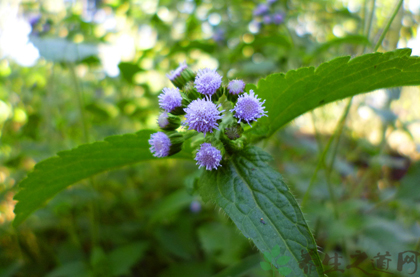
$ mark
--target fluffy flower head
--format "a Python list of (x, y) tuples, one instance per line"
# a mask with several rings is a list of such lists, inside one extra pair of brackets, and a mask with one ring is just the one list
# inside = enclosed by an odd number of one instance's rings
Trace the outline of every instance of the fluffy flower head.
[(163, 88), (162, 93), (158, 96), (159, 100), (159, 104), (162, 109), (166, 110), (166, 112), (170, 112), (174, 110), (176, 108), (181, 106), (182, 98), (182, 97), (178, 88)]
[(169, 138), (165, 133), (161, 132), (157, 132), (157, 133), (152, 134), (148, 142), (151, 145), (150, 150), (155, 157), (165, 157), (169, 155), (170, 148), (171, 146), (171, 142)]
[(220, 88), (222, 81), (222, 77), (214, 70), (207, 68), (203, 69), (200, 69), (198, 72), (194, 82), (196, 88), (198, 92), (202, 94), (211, 96), (212, 95)]
[(203, 132), (205, 136), (205, 134), (209, 132), (212, 133), (214, 128), (218, 129), (218, 125), (217, 121), (223, 117), (219, 114), (222, 113), (217, 109), (221, 106), (214, 104), (208, 97), (205, 99), (198, 99), (191, 102), (184, 110), (186, 113), (186, 122), (183, 124), (189, 126), (189, 130), (193, 129), (199, 132)]
[(179, 67), (167, 74), (165, 75), (172, 81), (174, 81), (175, 78), (179, 77), (184, 70), (188, 67), (185, 61), (181, 63), (177, 66)]
[(218, 166), (221, 166), (220, 162), (222, 158), (221, 151), (214, 147), (209, 143), (203, 143), (200, 148), (196, 155), (195, 160), (198, 162), (195, 164), (199, 165), (199, 169), (200, 168), (204, 166), (208, 170), (217, 169)]
[(168, 113), (165, 111), (161, 113), (158, 118), (158, 124), (160, 128), (166, 128), (168, 126), (169, 122), (168, 117)]
[(234, 80), (230, 81), (227, 88), (228, 88), (229, 93), (236, 95), (244, 92), (245, 87), (245, 83), (241, 80)]
[(250, 90), (249, 94), (246, 93), (239, 96), (238, 100), (234, 108), (231, 112), (235, 111), (234, 117), (238, 118), (238, 123), (242, 121), (247, 122), (250, 126), (250, 122), (254, 121), (259, 118), (263, 116), (267, 116), (263, 106), (265, 100), (261, 102), (259, 97), (258, 99), (256, 94), (255, 96), (253, 90)]

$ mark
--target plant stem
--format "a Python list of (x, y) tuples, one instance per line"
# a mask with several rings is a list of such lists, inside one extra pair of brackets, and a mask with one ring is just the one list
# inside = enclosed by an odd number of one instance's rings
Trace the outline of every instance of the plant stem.
[[(303, 207), (305, 206), (307, 202), (315, 180), (318, 172), (321, 167), (326, 167), (325, 164), (325, 159), (329, 149), (334, 139), (342, 128), (344, 128), (340, 126), (344, 125), (345, 120), (348, 114), (348, 110), (350, 109), (351, 103), (352, 98), (350, 98), (345, 110), (338, 123), (333, 134), (332, 135), (329, 139), (326, 146), (323, 151), (319, 159), (318, 163), (307, 190), (303, 198), (301, 205)], [(334, 197), (332, 193), (332, 201)], [(335, 211), (336, 215), (337, 211)]]
[[(76, 94), (78, 99), (78, 106), (81, 118), (83, 129), (83, 133), (84, 143), (89, 143), (89, 136), (87, 122), (85, 115), (84, 108), (85, 104), (84, 103), (84, 96), (83, 91), (77, 77), (73, 64), (70, 63), (68, 64), (73, 81), (75, 85)], [(97, 217), (96, 213), (95, 200), (92, 200), (89, 205), (89, 216), (91, 228), (90, 233), (93, 247), (97, 245), (97, 230), (96, 217)], [(95, 191), (96, 191), (94, 183), (93, 177), (89, 178), (89, 183), (94, 198)]]
[(84, 111), (84, 97), (83, 92), (80, 87), (73, 64), (69, 63), (68, 65), (70, 70), (71, 75), (74, 83), (77, 96), (79, 111), (80, 113), (83, 130), (84, 143), (88, 143), (89, 142), (88, 129)]
[(382, 43), (392, 23), (401, 7), (403, 3), (403, 0), (400, 0), (396, 8), (391, 16), (380, 37), (374, 49), (374, 53), (375, 52), (378, 50)]

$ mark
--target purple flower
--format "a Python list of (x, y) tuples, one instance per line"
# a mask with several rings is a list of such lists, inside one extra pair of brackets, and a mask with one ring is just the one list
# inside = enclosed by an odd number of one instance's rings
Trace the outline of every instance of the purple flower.
[(265, 4), (261, 4), (259, 5), (255, 8), (253, 13), (255, 17), (256, 16), (261, 16), (268, 13), (269, 11), (269, 7)]
[(168, 74), (165, 75), (172, 81), (174, 81), (177, 77), (181, 76), (181, 74), (184, 70), (188, 68), (188, 67), (185, 61), (181, 63), (177, 66), (179, 67), (174, 70), (173, 70)]
[(222, 118), (221, 113), (218, 109), (220, 106), (220, 104), (216, 106), (210, 99), (208, 96), (206, 99), (198, 99), (191, 102), (184, 110), (186, 113), (186, 120), (183, 124), (189, 126), (189, 130), (193, 129), (199, 132), (203, 132), (205, 136), (207, 132), (212, 133), (214, 128), (218, 129), (218, 120)]
[(159, 115), (158, 120), (158, 124), (161, 129), (162, 127), (162, 129), (167, 127), (169, 123), (168, 117), (168, 113), (167, 112), (163, 112)]
[(212, 37), (214, 41), (219, 42), (223, 42), (225, 39), (225, 31), (222, 29), (217, 29), (214, 33)]
[(178, 88), (163, 88), (162, 93), (158, 96), (159, 100), (159, 103), (160, 107), (168, 112), (172, 111), (176, 108), (181, 106), (182, 98), (182, 97)]
[(283, 23), (284, 21), (284, 15), (281, 13), (276, 13), (275, 15), (274, 13), (273, 20), (274, 24), (278, 25)]
[(269, 15), (265, 15), (263, 18), (263, 19), (264, 24), (268, 24), (267, 25), (271, 23), (271, 16)]
[(230, 81), (227, 88), (229, 92), (230, 93), (236, 95), (244, 92), (245, 87), (245, 83), (241, 80), (234, 80)]
[(198, 72), (194, 82), (195, 86), (195, 87), (199, 93), (206, 95), (212, 95), (220, 88), (222, 81), (222, 77), (214, 70), (207, 68), (203, 69), (200, 69)]
[(267, 0), (267, 3), (270, 5), (275, 3), (276, 2), (278, 1), (276, 0)]
[(254, 95), (254, 91), (250, 90), (249, 94), (244, 94), (240, 95), (234, 109), (231, 110), (231, 112), (235, 111), (234, 117), (238, 118), (238, 123), (244, 121), (248, 123), (251, 127), (250, 122), (254, 121), (259, 118), (263, 116), (267, 116), (263, 106), (262, 106), (266, 101), (260, 102), (261, 99), (257, 98), (258, 95)]
[(152, 134), (148, 142), (151, 145), (150, 150), (155, 157), (165, 157), (169, 155), (171, 144), (170, 138), (164, 133), (162, 132), (159, 132)]
[(200, 202), (199, 202), (195, 200), (191, 202), (190, 207), (191, 212), (196, 213), (200, 212), (201, 208), (201, 206)]
[(221, 151), (215, 147), (214, 147), (209, 143), (203, 143), (200, 148), (196, 155), (195, 160), (198, 162), (195, 164), (199, 165), (199, 169), (200, 168), (204, 166), (208, 170), (217, 169), (218, 166), (221, 166), (220, 162), (222, 158)]

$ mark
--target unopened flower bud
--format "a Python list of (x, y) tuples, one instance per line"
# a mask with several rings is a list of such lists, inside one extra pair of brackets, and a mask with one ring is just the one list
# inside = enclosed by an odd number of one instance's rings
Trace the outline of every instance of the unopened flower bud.
[(199, 98), (201, 98), (201, 96), (200, 94), (195, 87), (194, 82), (191, 81), (187, 83), (186, 84), (184, 87), (184, 92), (187, 97), (191, 100), (195, 100)]
[(192, 81), (195, 79), (196, 74), (189, 68), (185, 62), (181, 63), (180, 63), (179, 67), (168, 74), (166, 74), (166, 75), (174, 85), (180, 89), (183, 89), (187, 82)]
[(181, 122), (180, 118), (164, 111), (164, 112), (161, 113), (158, 118), (158, 124), (161, 129), (171, 131), (169, 130), (174, 130), (178, 128), (180, 126)]

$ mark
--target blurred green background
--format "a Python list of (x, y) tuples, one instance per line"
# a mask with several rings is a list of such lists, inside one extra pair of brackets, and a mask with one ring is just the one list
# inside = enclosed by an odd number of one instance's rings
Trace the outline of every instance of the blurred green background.
[[(268, 15), (259, 17), (254, 10), (265, 1), (217, 0), (213, 1), (101, 0), (0, 0), (0, 276), (214, 276), (273, 276), (261, 269), (259, 262), (262, 258), (257, 249), (239, 231), (227, 216), (212, 203), (203, 203), (195, 191), (199, 174), (193, 160), (167, 160), (141, 164), (93, 177), (91, 187), (86, 180), (63, 191), (16, 229), (12, 228), (14, 201), (17, 185), (37, 162), (83, 143), (101, 140), (107, 136), (157, 128), (156, 118), (159, 112), (157, 97), (163, 87), (171, 85), (165, 74), (176, 68), (179, 62), (186, 61), (195, 70), (204, 67), (218, 68), (226, 81), (239, 77), (252, 84), (271, 73), (284, 72), (304, 66), (316, 66), (337, 56), (348, 55), (354, 56), (371, 52), (397, 2), (392, 0), (279, 0), (270, 5)], [(342, 129), (335, 127), (348, 101), (330, 104), (300, 117), (259, 145), (274, 156), (273, 166), (283, 175), (299, 203), (311, 182), (313, 189), (303, 210), (317, 242), (326, 270), (333, 268), (326, 257), (341, 256), (339, 268), (346, 271), (328, 273), (329, 276), (365, 276), (361, 269), (344, 269), (356, 259), (350, 257), (360, 250), (369, 256), (360, 267), (373, 276), (390, 276), (374, 270), (375, 256), (389, 252), (392, 260), (387, 271), (399, 276), (408, 276), (415, 264), (406, 265), (402, 272), (396, 271), (399, 251), (420, 251), (420, 96), (418, 86), (379, 91), (355, 97)], [(420, 39), (416, 36), (420, 28), (420, 0), (405, 0), (379, 51), (405, 47), (412, 48), (415, 55), (420, 55)], [(321, 153), (334, 131), (340, 133), (339, 139), (333, 141), (326, 161), (329, 166), (317, 168)], [(328, 189), (328, 181), (333, 185), (337, 203), (335, 210)], [(418, 268), (415, 276), (420, 276), (420, 260)]]

